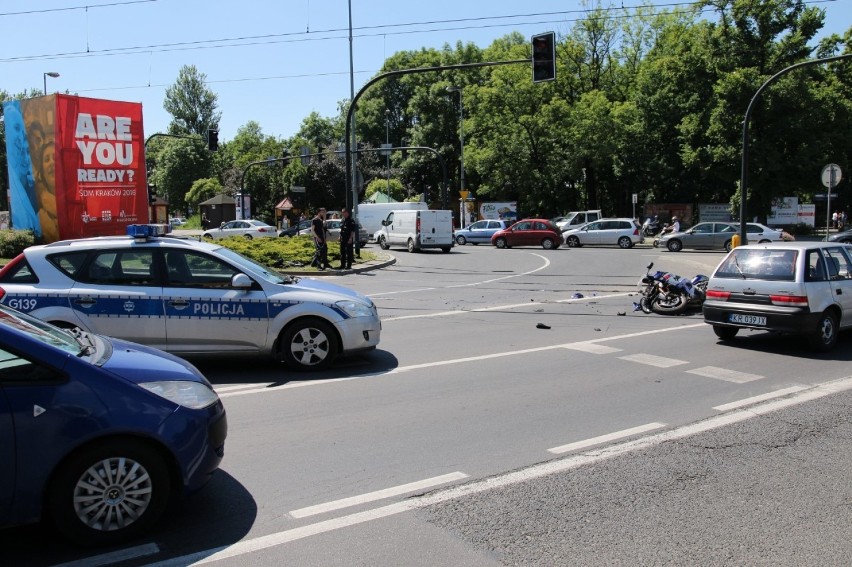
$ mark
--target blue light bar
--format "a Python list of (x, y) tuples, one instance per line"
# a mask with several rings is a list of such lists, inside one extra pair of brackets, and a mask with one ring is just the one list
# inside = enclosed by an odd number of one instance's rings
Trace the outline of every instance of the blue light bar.
[(171, 232), (171, 226), (168, 224), (147, 224), (143, 225), (128, 225), (126, 228), (127, 235), (137, 239), (146, 239), (166, 235)]

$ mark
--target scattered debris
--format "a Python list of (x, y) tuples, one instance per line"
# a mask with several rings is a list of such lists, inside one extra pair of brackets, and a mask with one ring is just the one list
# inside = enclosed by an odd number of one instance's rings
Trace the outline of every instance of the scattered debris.
[(599, 328), (594, 328), (594, 331), (599, 332), (602, 330)]
[(626, 312), (620, 311), (621, 312), (617, 312), (617, 316), (626, 316)]
[(536, 309), (535, 312), (539, 313), (544, 311), (543, 308), (538, 308), (540, 309)]
[(551, 329), (551, 327), (542, 323), (538, 323), (536, 326), (536, 328), (543, 329)]
[(584, 298), (583, 294), (577, 292), (575, 293), (574, 293), (572, 297), (573, 299), (577, 299)]

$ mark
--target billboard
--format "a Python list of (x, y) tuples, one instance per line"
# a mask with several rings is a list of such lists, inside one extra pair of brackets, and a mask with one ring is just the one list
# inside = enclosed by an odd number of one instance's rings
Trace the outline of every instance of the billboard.
[(51, 242), (62, 239), (125, 233), (125, 225), (149, 222), (141, 104), (85, 98), (58, 94), (4, 103), (12, 228), (32, 230), (41, 242)]
[(479, 219), (503, 219), (511, 221), (517, 220), (517, 202), (488, 202), (486, 203), (481, 203), (479, 209)]

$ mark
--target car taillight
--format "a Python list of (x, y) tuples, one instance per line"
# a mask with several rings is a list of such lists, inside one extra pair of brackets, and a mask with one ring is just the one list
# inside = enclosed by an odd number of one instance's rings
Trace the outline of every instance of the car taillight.
[(258, 232), (265, 233), (263, 232), (267, 232), (267, 229), (263, 228), (258, 228)]
[(770, 295), (770, 299), (773, 305), (785, 306), (808, 307), (808, 301), (807, 296), (787, 295)]
[(416, 225), (415, 232), (419, 234), (421, 229), (421, 220), (418, 215), (416, 221)]
[(640, 229), (636, 228), (635, 227), (633, 235), (635, 236), (639, 236), (639, 230)]
[(706, 290), (706, 299), (715, 299), (725, 301), (729, 300), (730, 292), (717, 290)]

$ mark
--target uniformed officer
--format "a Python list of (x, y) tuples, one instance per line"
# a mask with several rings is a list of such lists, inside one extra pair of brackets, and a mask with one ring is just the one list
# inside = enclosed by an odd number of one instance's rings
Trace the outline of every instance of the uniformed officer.
[(327, 255), (327, 248), (325, 224), (326, 208), (320, 208), (312, 220), (311, 231), (315, 246), (315, 253), (312, 260), (311, 265), (322, 271), (329, 267)]
[(340, 269), (351, 269), (354, 257), (354, 241), (357, 231), (357, 226), (355, 222), (351, 217), (350, 209), (345, 208), (341, 209), (342, 221), (340, 228)]

